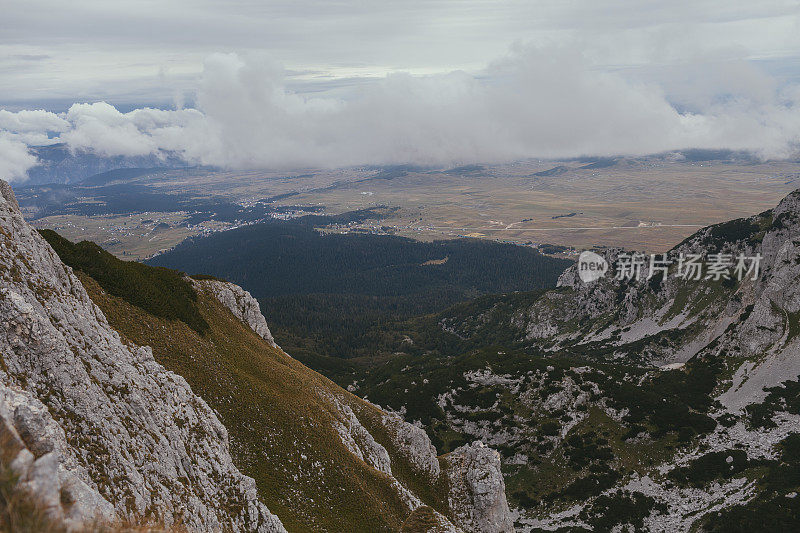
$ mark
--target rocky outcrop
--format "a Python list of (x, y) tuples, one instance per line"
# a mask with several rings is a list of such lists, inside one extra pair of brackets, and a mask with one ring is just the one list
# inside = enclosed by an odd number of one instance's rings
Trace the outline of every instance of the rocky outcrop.
[[(391, 486), (410, 513), (424, 504), (418, 497), (393, 476), (391, 457), (387, 449), (377, 441), (365, 426), (361, 422), (351, 406), (343, 399), (323, 392), (323, 397), (327, 398), (333, 405), (338, 416), (333, 425), (337, 431), (342, 442), (350, 453), (371, 467), (389, 477)], [(437, 513), (443, 521), (449, 523), (447, 519)]]
[(238, 318), (248, 325), (255, 332), (273, 346), (277, 347), (266, 321), (261, 312), (259, 302), (247, 291), (233, 283), (216, 280), (193, 280), (196, 285), (208, 288), (214, 296)]
[[(403, 420), (398, 414), (378, 410), (380, 421), (389, 439), (394, 458), (402, 457), (407, 465), (426, 482), (436, 485), (442, 476), (446, 476), (447, 500), (450, 511), (449, 518), (423, 504), (421, 500), (395, 478), (392, 484), (411, 512), (402, 531), (489, 533), (502, 533), (514, 531), (506, 498), (499, 453), (487, 447), (480, 441), (464, 446), (445, 456), (445, 471), (440, 465), (436, 450), (424, 430)], [(376, 441), (359, 420), (352, 408), (339, 399), (330, 397), (342, 419), (335, 424), (340, 438), (351, 453), (380, 472), (393, 476), (391, 457), (386, 448)]]
[(386, 449), (378, 443), (365, 427), (361, 424), (351, 407), (334, 399), (334, 403), (342, 416), (342, 420), (335, 423), (336, 428), (343, 443), (352, 454), (379, 471), (392, 476), (390, 457)]
[[(124, 344), (68, 267), (64, 266), (47, 242), (24, 221), (7, 186), (3, 186), (0, 212), (0, 384), (10, 407), (2, 413), (7, 433), (31, 467), (22, 470), (44, 497), (53, 503), (53, 495), (68, 485), (78, 487), (73, 495), (76, 502), (94, 502), (101, 513), (110, 509), (101, 502), (107, 501), (121, 518), (156, 516), (167, 523), (179, 521), (194, 531), (285, 531), (279, 520), (259, 501), (254, 481), (240, 473), (231, 460), (226, 430), (206, 403), (192, 392), (185, 380), (155, 362), (150, 348)], [(53, 483), (53, 470), (59, 471), (59, 482)]]
[(393, 413), (386, 413), (382, 418), (382, 423), (388, 431), (393, 443), (399, 451), (418, 473), (423, 474), (429, 481), (435, 481), (440, 476), (440, 467), (436, 450), (427, 434), (423, 429), (405, 421), (398, 415)]
[[(649, 255), (642, 254), (643, 262), (638, 279), (616, 279), (615, 274), (619, 267), (620, 249), (604, 249), (601, 255), (611, 267), (603, 278), (587, 283), (581, 281), (576, 264), (565, 270), (558, 280), (558, 290), (546, 292), (532, 304), (517, 309), (505, 319), (522, 342), (540, 342), (549, 351), (591, 347), (595, 353), (614, 351), (615, 358), (662, 367), (686, 362), (714, 345), (749, 361), (737, 377), (736, 390), (741, 390), (740, 399), (727, 403), (739, 407), (764, 396), (757, 393), (764, 386), (773, 386), (800, 373), (800, 358), (794, 341), (800, 309), (800, 291), (796, 282), (800, 273), (800, 190), (785, 197), (774, 209), (757, 215), (704, 228), (678, 245), (667, 254), (671, 264), (666, 277), (659, 271), (650, 279)], [(711, 254), (726, 254), (731, 262), (730, 279), (709, 280), (707, 268)], [(677, 273), (679, 258), (699, 255), (704, 269), (699, 279), (686, 279)], [(739, 255), (749, 258), (761, 256), (758, 279), (750, 279), (750, 273), (738, 280), (733, 268)], [(749, 390), (738, 386), (755, 377)], [(467, 338), (476, 333), (461, 329), (459, 335)], [(470, 317), (465, 323), (476, 323), (480, 317)]]
[(52, 418), (44, 405), (28, 393), (0, 385), (0, 467), (11, 472), (19, 479), (18, 490), (27, 492), (35, 496), (50, 518), (64, 523), (70, 528), (78, 528), (83, 524), (97, 521), (106, 522), (114, 521), (117, 517), (113, 506), (95, 490), (85, 483), (78, 472), (65, 468), (60, 455), (68, 446), (62, 429)]
[(514, 531), (513, 522), (505, 494), (505, 486), (501, 470), (500, 456), (498, 452), (487, 447), (480, 440), (468, 445), (461, 446), (446, 456), (448, 481), (450, 488), (448, 496), (448, 503), (455, 522), (466, 531), (486, 533), (509, 533)]
[(8, 205), (10, 210), (19, 211), (19, 205), (11, 187), (8, 183), (1, 179), (0, 180), (0, 196)]

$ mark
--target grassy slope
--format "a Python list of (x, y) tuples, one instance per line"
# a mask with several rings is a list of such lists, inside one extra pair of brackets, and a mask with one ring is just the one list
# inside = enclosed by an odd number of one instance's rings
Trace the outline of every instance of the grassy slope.
[(390, 451), (397, 476), (404, 470), (402, 462), (370, 420), (379, 415), (375, 409), (266, 343), (207, 293), (198, 295), (198, 309), (211, 328), (203, 337), (180, 321), (158, 318), (104, 291), (94, 280), (81, 273), (80, 277), (92, 298), (103, 310), (112, 326), (133, 343), (152, 345), (156, 359), (166, 367), (185, 377), (195, 391), (214, 408), (229, 431), (233, 455), (240, 469), (256, 479), (261, 497), (270, 509), (279, 516), (290, 531), (397, 531), (407, 516), (407, 511), (390, 486), (389, 479), (350, 454), (341, 442), (333, 424), (335, 416), (325, 394), (335, 395), (353, 407), (362, 421)]
[[(367, 465), (347, 450), (333, 425), (339, 415), (333, 403), (334, 397), (354, 410), (361, 422), (390, 453), (394, 475), (432, 507), (446, 513), (446, 505), (440, 500), (447, 487), (435, 487), (417, 476), (393, 446), (380, 421), (382, 412), (265, 342), (206, 291), (192, 291), (190, 283), (176, 272), (121, 261), (97, 248), (86, 254), (88, 243), (73, 244), (48, 231), (44, 235), (66, 263), (73, 267), (90, 295), (125, 341), (152, 347), (156, 360), (185, 378), (193, 388), (212, 407), (228, 429), (232, 454), (239, 469), (255, 479), (263, 502), (280, 517), (289, 531), (398, 531), (409, 513), (392, 485), (392, 479)], [(130, 284), (121, 291), (115, 281), (131, 270), (134, 265), (138, 275), (128, 278)], [(183, 314), (159, 313), (164, 303), (178, 307)], [(141, 301), (140, 294), (150, 294), (155, 301)], [(199, 318), (208, 327), (196, 328)]]

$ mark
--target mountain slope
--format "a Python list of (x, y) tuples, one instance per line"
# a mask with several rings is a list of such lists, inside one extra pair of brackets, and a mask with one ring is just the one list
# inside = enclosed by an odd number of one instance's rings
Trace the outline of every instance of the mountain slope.
[[(174, 272), (120, 261), (90, 243), (71, 244), (50, 231), (44, 233), (63, 258), (81, 269), (73, 272), (61, 262), (50, 246), (22, 220), (10, 189), (5, 186), (2, 207), (3, 312), (10, 325), (3, 337), (4, 382), (14, 391), (18, 390), (51, 430), (31, 431), (13, 408), (9, 416), (11, 431), (24, 445), (10, 447), (18, 456), (26, 447), (35, 458), (42, 436), (64, 432), (65, 438), (53, 445), (59, 452), (30, 461), (34, 472), (41, 461), (63, 470), (87, 486), (80, 500), (100, 502), (89, 507), (122, 517), (150, 516), (168, 523), (179, 521), (191, 530), (289, 531), (397, 531), (416, 523), (409, 515), (424, 506), (441, 529), (470, 531), (511, 531), (498, 453), (482, 446), (467, 446), (439, 458), (424, 431), (356, 397), (300, 364), (275, 346), (255, 300), (238, 286), (211, 279), (192, 280)], [(72, 513), (73, 506), (58, 512), (78, 521), (91, 518), (91, 513)], [(43, 332), (63, 340), (59, 349)], [(145, 431), (131, 432), (139, 423)], [(48, 373), (36, 367), (45, 363)], [(264, 502), (280, 517), (270, 514)]]
[[(91, 278), (83, 277), (83, 282), (114, 326), (133, 342), (150, 344), (161, 363), (185, 377), (197, 392), (204, 397), (217, 412), (232, 437), (232, 448), (241, 468), (258, 480), (259, 492), (292, 531), (339, 530), (347, 523), (355, 531), (387, 531), (398, 528), (410, 511), (390, 477), (349, 453), (338, 431), (350, 432), (348, 402), (341, 390), (271, 346), (229, 313), (203, 282), (198, 284), (198, 309), (212, 327), (203, 337), (183, 323), (160, 319), (104, 292)], [(356, 404), (357, 409), (375, 417), (377, 409)]]
[[(798, 464), (794, 452), (800, 430), (800, 321), (800, 192), (794, 192), (771, 211), (703, 229), (672, 250), (673, 259), (691, 253), (763, 256), (757, 279), (686, 280), (676, 277), (676, 265), (671, 266), (667, 278), (647, 279), (648, 266), (639, 280), (617, 280), (610, 276), (588, 285), (580, 280), (575, 266), (565, 271), (556, 290), (484, 297), (438, 314), (407, 321), (385, 337), (407, 340), (380, 348), (395, 355), (388, 364), (358, 376), (353, 388), (373, 401), (396, 409), (405, 408), (409, 419), (422, 421), (436, 446), (445, 451), (477, 438), (499, 450), (503, 457), (503, 471), (519, 531), (565, 528), (607, 529), (621, 525), (653, 531), (698, 529), (720, 531), (760, 530), (767, 523), (778, 528), (800, 524)], [(619, 260), (620, 249), (605, 254), (612, 264)]]
[(69, 183), (81, 181), (85, 178), (119, 169), (122, 177), (127, 177), (126, 171), (137, 170), (141, 171), (146, 168), (155, 171), (164, 168), (181, 168), (187, 165), (177, 157), (160, 158), (152, 155), (142, 156), (126, 156), (102, 157), (89, 152), (79, 151), (73, 152), (64, 144), (31, 147), (31, 151), (38, 160), (38, 164), (28, 171), (29, 183), (33, 184), (54, 183)]
[[(123, 344), (70, 269), (64, 266), (44, 239), (23, 220), (10, 188), (0, 181), (0, 258), (2, 281), (0, 311), (2, 363), (0, 377), (6, 438), (18, 444), (3, 448), (7, 466), (18, 470), (32, 485), (49, 491), (51, 501), (56, 512), (77, 520), (90, 519), (95, 509), (129, 518), (155, 516), (167, 523), (180, 522), (196, 530), (233, 530), (284, 531), (280, 521), (257, 499), (253, 480), (241, 474), (231, 460), (225, 428), (204, 401), (193, 393), (184, 379), (156, 363), (149, 348)], [(76, 480), (81, 493), (65, 497)], [(98, 503), (77, 508), (74, 503), (91, 499)]]
[[(156, 317), (137, 306), (104, 291), (90, 276), (78, 273), (93, 299), (104, 311), (115, 328), (133, 343), (150, 343), (160, 363), (186, 377), (192, 387), (208, 401), (229, 430), (236, 465), (256, 479), (262, 498), (292, 531), (396, 531), (421, 501), (449, 515), (469, 531), (502, 530), (503, 517), (493, 518), (500, 529), (472, 528), (465, 518), (472, 507), (472, 489), (467, 490), (468, 501), (451, 504), (441, 496), (466, 482), (446, 479), (432, 446), (423, 432), (353, 396), (284, 354), (269, 340), (268, 331), (256, 332), (264, 323), (260, 314), (250, 323), (230, 313), (225, 296), (235, 290), (244, 304), (257, 312), (257, 302), (233, 284), (208, 279), (191, 281), (197, 295), (197, 309), (210, 328), (201, 335), (184, 322)], [(506, 510), (498, 461), (490, 455), (489, 462), (497, 465), (495, 484), (491, 489), (491, 504)], [(65, 243), (48, 235), (63, 255)], [(468, 448), (453, 457), (467, 455)]]

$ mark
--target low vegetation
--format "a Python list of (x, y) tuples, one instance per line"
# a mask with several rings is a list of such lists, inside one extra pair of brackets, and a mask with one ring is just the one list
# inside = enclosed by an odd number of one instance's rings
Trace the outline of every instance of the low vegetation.
[(793, 433), (782, 440), (778, 447), (779, 454), (777, 459), (766, 464), (766, 472), (760, 479), (757, 495), (749, 502), (707, 515), (703, 521), (702, 530), (712, 533), (749, 533), (753, 531), (796, 531), (800, 520), (800, 433)]
[(164, 268), (153, 268), (134, 261), (124, 261), (115, 257), (93, 242), (83, 241), (74, 244), (51, 230), (40, 230), (41, 234), (54, 249), (65, 264), (92, 277), (103, 290), (157, 317), (184, 322), (197, 332), (201, 333), (207, 330), (209, 326), (198, 310), (196, 294), (182, 273)]
[(0, 465), (0, 531), (11, 533), (66, 533), (67, 529), (64, 523), (49, 516), (43, 503), (34, 495), (20, 487), (18, 476), (13, 473), (11, 469)]

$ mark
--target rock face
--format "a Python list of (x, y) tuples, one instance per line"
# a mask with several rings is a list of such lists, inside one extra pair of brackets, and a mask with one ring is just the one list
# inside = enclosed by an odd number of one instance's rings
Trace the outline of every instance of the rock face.
[(0, 441), (2, 448), (0, 459), (3, 468), (11, 470), (18, 477), (21, 488), (37, 496), (52, 518), (59, 519), (71, 527), (77, 527), (86, 522), (95, 520), (108, 522), (116, 518), (115, 508), (110, 503), (81, 479), (81, 473), (65, 468), (61, 460), (61, 454), (67, 447), (64, 431), (52, 418), (44, 405), (27, 392), (0, 385)]
[(214, 296), (238, 318), (247, 324), (260, 336), (273, 346), (277, 347), (266, 321), (261, 312), (259, 303), (251, 294), (235, 284), (216, 280), (203, 280), (194, 282), (210, 289)]
[[(403, 529), (410, 531), (486, 533), (503, 533), (513, 531), (513, 523), (505, 494), (505, 487), (500, 468), (500, 455), (479, 441), (462, 447), (443, 457), (444, 469), (433, 445), (424, 430), (403, 420), (398, 414), (385, 412), (369, 405), (379, 413), (380, 421), (390, 440), (388, 445), (395, 454), (391, 457), (384, 446), (377, 442), (360, 421), (352, 408), (338, 398), (330, 397), (331, 402), (341, 416), (336, 428), (343, 443), (352, 454), (382, 473), (393, 476), (392, 459), (401, 457), (421, 479), (435, 485), (442, 476), (446, 477), (448, 489), (447, 499), (450, 510), (449, 518), (423, 504), (421, 500), (395, 478), (392, 483), (411, 513)], [(425, 522), (427, 529), (421, 526)]]
[[(39, 234), (24, 221), (7, 184), (0, 182), (0, 352), (3, 363), (0, 371), (1, 411), (5, 433), (11, 436), (11, 460), (55, 511), (78, 520), (89, 516), (89, 509), (109, 516), (112, 505), (117, 516), (129, 518), (156, 516), (168, 523), (179, 520), (194, 531), (285, 531), (279, 520), (258, 500), (254, 481), (238, 472), (231, 459), (225, 428), (204, 401), (193, 393), (185, 380), (156, 363), (149, 348), (124, 344), (89, 298), (83, 286)], [(54, 497), (67, 486), (74, 487), (72, 508), (60, 508)]]
[[(576, 265), (570, 267), (559, 277), (558, 290), (547, 292), (533, 304), (516, 310), (507, 320), (520, 342), (548, 344), (548, 351), (593, 346), (595, 352), (606, 349), (631, 362), (662, 366), (684, 362), (701, 354), (712, 342), (760, 367), (769, 360), (763, 371), (742, 370), (743, 382), (755, 377), (751, 391), (738, 387), (740, 399), (730, 404), (738, 407), (760, 399), (756, 391), (800, 374), (800, 347), (794, 343), (795, 316), (800, 310), (800, 262), (800, 190), (789, 195), (770, 211), (702, 229), (670, 251), (671, 269), (666, 277), (659, 273), (649, 280), (649, 255), (642, 268), (640, 279), (616, 279), (612, 270), (603, 278), (590, 283), (581, 282)], [(753, 280), (748, 273), (739, 283), (730, 269), (731, 279), (709, 281), (704, 270), (700, 280), (684, 279), (676, 275), (678, 257), (701, 254), (707, 264), (710, 254), (726, 254), (734, 264), (739, 255), (749, 258), (761, 256), (759, 276)], [(622, 249), (607, 249), (602, 254), (610, 265), (616, 264)], [(461, 328), (454, 332), (463, 337), (475, 336), (475, 332)], [(469, 323), (480, 323), (481, 316), (471, 317)]]
[(11, 210), (19, 211), (19, 205), (11, 187), (8, 183), (0, 179), (0, 196), (8, 205)]
[(447, 472), (450, 489), (448, 499), (450, 508), (458, 525), (469, 531), (488, 533), (509, 533), (514, 531), (513, 523), (505, 494), (505, 486), (501, 470), (500, 456), (498, 452), (487, 447), (479, 440), (472, 444), (459, 447), (447, 456), (448, 467)]
[(392, 474), (390, 457), (386, 449), (378, 443), (365, 427), (361, 423), (350, 407), (334, 399), (334, 403), (343, 417), (342, 421), (337, 423), (336, 428), (343, 443), (351, 453), (377, 470), (391, 476)]
[[(625, 447), (644, 457), (662, 437), (637, 426), (630, 414), (640, 406), (638, 397), (655, 393), (642, 418), (652, 422), (659, 402), (678, 405), (700, 390), (703, 399), (660, 415), (663, 421), (675, 425), (664, 432), (685, 436), (674, 454), (587, 497), (569, 495), (569, 484), (551, 488), (556, 504), (547, 508), (546, 495), (533, 507), (523, 497), (514, 511), (517, 525), (523, 531), (570, 529), (673, 531), (701, 530), (720, 519), (763, 513), (768, 521), (786, 498), (796, 498), (794, 485), (776, 493), (776, 506), (759, 507), (773, 495), (763, 492), (762, 481), (735, 471), (734, 457), (745, 456), (747, 461), (774, 461), (800, 424), (797, 395), (800, 372), (800, 190), (789, 195), (770, 211), (704, 228), (671, 250), (669, 275), (648, 279), (649, 266), (645, 262), (639, 279), (614, 279), (613, 274), (587, 284), (580, 280), (576, 266), (565, 271), (556, 290), (471, 309), (467, 315), (455, 313), (440, 320), (442, 328), (472, 341), (490, 328), (503, 328), (512, 349), (524, 346), (526, 353), (542, 353), (556, 361), (567, 355), (568, 368), (503, 365), (501, 358), (486, 361), (488, 375), (482, 377), (474, 370), (463, 373), (465, 384), (440, 393), (439, 402), (451, 429), (503, 449), (503, 461), (515, 475), (515, 486), (524, 471), (534, 479), (541, 472), (538, 465), (585, 442), (587, 428), (594, 432), (608, 424), (630, 432)], [(642, 525), (623, 525), (625, 518), (597, 504), (600, 495), (654, 503)], [(704, 270), (698, 279), (686, 279), (676, 273), (680, 255), (699, 255)], [(708, 471), (717, 459), (724, 475), (704, 483), (672, 482), (686, 471)], [(707, 273), (712, 254), (724, 254), (731, 263), (730, 278), (715, 279)], [(757, 276), (750, 272), (738, 279), (733, 268), (739, 258), (761, 258)], [(469, 392), (489, 388), (497, 399), (490, 407), (477, 402)], [(481, 502), (464, 497), (450, 506), (454, 510), (487, 508)], [(514, 413), (485, 422), (476, 415), (493, 414), (505, 404)], [(558, 421), (545, 432), (535, 427), (537, 418)], [(606, 262), (614, 264), (621, 250), (604, 250)], [(480, 493), (467, 473), (461, 477), (461, 485)], [(596, 426), (589, 413), (601, 414), (603, 425)], [(613, 468), (613, 461), (598, 461), (594, 467)], [(692, 415), (703, 423), (690, 428)], [(629, 367), (638, 367), (639, 375), (627, 373)], [(599, 526), (621, 520), (614, 528)], [(451, 477), (458, 470), (450, 466), (447, 470)], [(543, 447), (528, 444), (549, 442)]]
[(513, 523), (505, 493), (505, 486), (501, 471), (500, 454), (496, 451), (487, 447), (480, 441), (459, 448), (442, 458), (445, 468), (443, 472), (435, 448), (424, 430), (405, 421), (394, 412), (383, 415), (381, 422), (388, 431), (394, 445), (415, 471), (434, 483), (443, 475), (447, 478), (449, 490), (448, 499), (452, 520), (455, 525), (467, 532), (494, 533), (513, 532)]
[(395, 414), (387, 414), (382, 417), (382, 423), (389, 432), (394, 443), (416, 471), (424, 475), (428, 480), (435, 481), (439, 476), (441, 471), (435, 448), (424, 430), (414, 425), (404, 421), (401, 417)]

